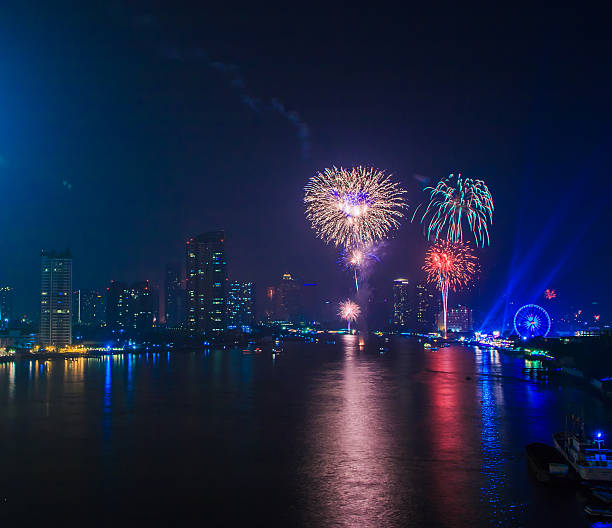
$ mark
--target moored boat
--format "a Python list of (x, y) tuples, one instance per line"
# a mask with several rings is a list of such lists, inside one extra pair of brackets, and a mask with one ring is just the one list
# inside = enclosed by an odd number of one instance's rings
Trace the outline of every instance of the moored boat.
[(610, 508), (597, 506), (593, 505), (586, 505), (584, 508), (585, 514), (586, 512), (589, 516), (598, 517), (608, 517), (606, 518), (612, 517), (612, 511)]
[(600, 432), (591, 437), (586, 436), (584, 432), (584, 425), (581, 420), (571, 417), (572, 429), (553, 434), (554, 445), (563, 457), (577, 473), (582, 480), (593, 482), (612, 482), (612, 450), (603, 448), (603, 434)]

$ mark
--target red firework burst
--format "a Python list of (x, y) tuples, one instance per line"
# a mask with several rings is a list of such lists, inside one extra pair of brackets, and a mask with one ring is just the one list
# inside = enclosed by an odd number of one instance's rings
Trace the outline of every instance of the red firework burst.
[(553, 289), (546, 289), (544, 292), (544, 296), (548, 301), (557, 297), (556, 291)]
[(428, 282), (438, 284), (442, 281), (447, 281), (448, 286), (455, 291), (460, 288), (468, 285), (478, 270), (477, 263), (477, 258), (473, 253), (469, 243), (455, 242), (451, 242), (444, 240), (439, 240), (427, 250), (423, 269), (427, 274), (427, 278)]

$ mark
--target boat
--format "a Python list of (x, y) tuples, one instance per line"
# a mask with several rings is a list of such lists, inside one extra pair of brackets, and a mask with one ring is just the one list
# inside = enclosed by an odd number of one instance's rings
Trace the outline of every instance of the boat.
[(586, 505), (584, 508), (585, 514), (586, 512), (589, 516), (600, 517), (612, 517), (612, 509), (593, 505)]
[(600, 431), (592, 437), (587, 437), (584, 432), (584, 423), (578, 418), (571, 416), (570, 421), (572, 430), (568, 430), (566, 420), (566, 430), (553, 435), (554, 445), (563, 457), (578, 474), (582, 480), (592, 482), (612, 482), (612, 450), (603, 448), (603, 435)]
[(576, 482), (578, 479), (575, 473), (569, 466), (558, 450), (551, 446), (541, 443), (531, 443), (526, 446), (526, 460), (528, 468), (539, 482), (546, 483), (557, 483)]

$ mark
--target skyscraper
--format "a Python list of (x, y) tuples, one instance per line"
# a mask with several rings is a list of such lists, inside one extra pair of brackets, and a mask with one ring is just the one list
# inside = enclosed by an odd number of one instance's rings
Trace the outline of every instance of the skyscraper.
[(80, 289), (73, 292), (73, 302), (72, 306), (73, 318), (73, 324), (89, 326), (101, 326), (104, 318), (103, 301), (103, 297), (98, 291), (92, 290), (82, 290)]
[(181, 281), (181, 272), (179, 264), (167, 264), (165, 271), (165, 282), (164, 286), (165, 300), (165, 318), (166, 326), (170, 328), (178, 328), (184, 323), (185, 317), (185, 291), (182, 286)]
[(410, 285), (407, 279), (400, 278), (393, 281), (393, 325), (401, 329), (406, 329), (414, 325), (414, 311), (415, 306), (412, 298)]
[(422, 331), (431, 332), (434, 328), (435, 318), (440, 302), (434, 291), (424, 283), (420, 283), (416, 285), (416, 318), (417, 328)]
[(187, 324), (189, 330), (198, 332), (217, 333), (225, 329), (225, 313), (227, 298), (226, 294), (227, 280), (224, 242), (225, 238), (223, 230), (204, 233), (189, 239), (186, 244)]
[(106, 301), (106, 326), (113, 330), (124, 329), (130, 327), (130, 316), (129, 307), (130, 292), (125, 284), (117, 281), (111, 280), (110, 284), (107, 288)]
[(72, 256), (68, 250), (63, 253), (43, 251), (41, 255), (41, 295), (40, 302), (41, 310), (39, 340), (41, 346), (63, 347), (71, 345), (72, 333)]
[(254, 323), (255, 308), (254, 303), (255, 298), (254, 293), (254, 286), (253, 282), (246, 282), (232, 281), (229, 285), (227, 300), (227, 325), (228, 329), (241, 328), (246, 331), (250, 330)]
[(276, 320), (295, 322), (302, 319), (301, 286), (299, 282), (295, 281), (290, 273), (284, 273), (281, 280), (276, 289)]
[(13, 317), (13, 299), (14, 289), (9, 286), (0, 286), (0, 329), (7, 328), (11, 321)]

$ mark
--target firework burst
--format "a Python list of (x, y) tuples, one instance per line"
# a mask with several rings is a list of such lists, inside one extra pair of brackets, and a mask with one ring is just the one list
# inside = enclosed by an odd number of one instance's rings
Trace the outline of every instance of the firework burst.
[(451, 174), (446, 178), (442, 180), (434, 187), (426, 187), (425, 190), (430, 192), (430, 199), (421, 220), (426, 226), (427, 238), (436, 241), (442, 237), (451, 242), (463, 242), (463, 225), (465, 220), (474, 238), (477, 246), (489, 245), (489, 236), (488, 227), (492, 220), (494, 208), (492, 196), (484, 181), (467, 178), (463, 179), (461, 174)]
[(359, 248), (355, 248), (345, 252), (342, 258), (343, 262), (347, 269), (358, 269), (364, 264), (366, 259), (368, 258), (368, 254), (363, 250)]
[(374, 260), (379, 261), (378, 257), (376, 255), (374, 246), (370, 245), (346, 250), (342, 253), (341, 262), (347, 270), (352, 270), (354, 275), (355, 281), (356, 291), (359, 292), (359, 286), (358, 275), (360, 271), (368, 265), (368, 263)]
[(398, 184), (391, 181), (390, 177), (378, 169), (359, 166), (351, 169), (337, 168), (328, 168), (310, 178), (305, 188), (306, 215), (317, 235), (327, 243), (332, 243), (337, 246), (343, 246), (348, 250), (363, 247), (386, 237), (390, 231), (397, 228), (407, 206), (403, 198), (405, 192)]
[(477, 260), (468, 243), (454, 242), (440, 240), (427, 250), (423, 269), (427, 274), (427, 281), (436, 284), (441, 291), (444, 323), (444, 331), (446, 336), (447, 306), (449, 288), (455, 291), (468, 285), (477, 271)]
[(350, 326), (351, 322), (356, 320), (359, 316), (361, 312), (360, 306), (350, 300), (347, 300), (340, 303), (339, 308), (338, 314), (341, 318), (346, 320), (348, 325), (348, 330), (350, 333)]

